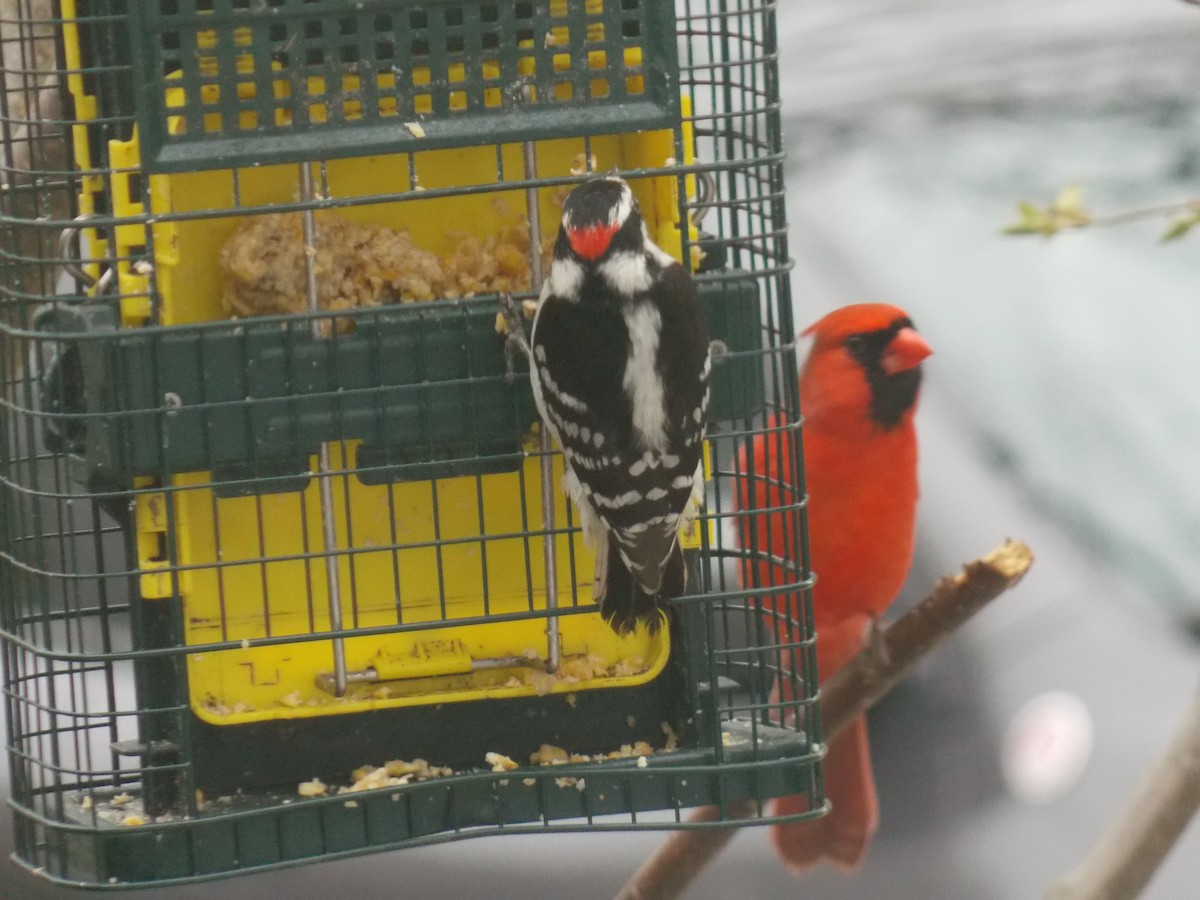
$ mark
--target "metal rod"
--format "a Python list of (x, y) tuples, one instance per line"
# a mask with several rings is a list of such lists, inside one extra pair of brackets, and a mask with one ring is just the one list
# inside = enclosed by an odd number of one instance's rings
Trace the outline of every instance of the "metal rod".
[[(539, 662), (524, 656), (509, 656), (472, 659), (470, 671), (475, 672), (500, 669), (529, 668), (536, 668)], [(374, 667), (368, 667), (361, 670), (347, 672), (347, 684), (376, 684), (383, 681)], [(336, 689), (334, 677), (324, 672), (316, 676), (316, 684), (321, 690), (332, 694)], [(426, 675), (410, 676), (392, 674), (388, 681), (397, 681), (411, 678), (415, 680), (430, 677), (439, 677)], [(736, 689), (737, 683), (725, 678), (728, 683), (721, 686), (727, 690), (730, 684)]]
[[(547, 672), (557, 672), (560, 660), (559, 620), (554, 611), (558, 608), (556, 555), (555, 518), (554, 477), (552, 450), (548, 429), (543, 425), (540, 434), (540, 469), (542, 526), (546, 531), (543, 556), (547, 616), (546, 633), (548, 646), (546, 664)], [(540, 212), (537, 187), (531, 185), (525, 190), (530, 236), (531, 287), (536, 291), (540, 291), (543, 279), (541, 248), (541, 233)], [(528, 141), (523, 143), (524, 179), (529, 182), (537, 178), (536, 144)]]
[[(329, 442), (322, 442), (318, 449), (317, 475), (319, 487), (321, 522), (324, 547), (330, 629), (339, 632), (343, 627), (337, 555), (333, 552), (337, 546), (336, 524)], [(303, 232), (305, 247), (307, 306), (309, 312), (319, 312), (319, 300), (315, 268), (316, 240), (315, 214), (311, 207), (303, 211)], [(334, 662), (333, 693), (339, 697), (345, 694), (348, 683), (344, 639), (336, 636), (332, 641)], [(310, 204), (314, 197), (312, 173), (308, 163), (301, 163), (300, 168), (301, 200)], [(334, 328), (334, 321), (314, 319), (311, 324), (314, 336), (321, 337), (322, 324)]]

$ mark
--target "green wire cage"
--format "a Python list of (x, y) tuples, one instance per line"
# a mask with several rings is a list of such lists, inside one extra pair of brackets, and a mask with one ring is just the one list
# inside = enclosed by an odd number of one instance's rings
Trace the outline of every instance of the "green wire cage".
[[(773, 3), (750, 0), (359, 0), (17, 0), (0, 27), (0, 644), (18, 862), (51, 879), (98, 886), (170, 883), (389, 848), (496, 833), (685, 827), (685, 808), (703, 805), (769, 823), (771, 798), (801, 793), (815, 816), (823, 810), (793, 338), (784, 209)], [(710, 331), (727, 349), (714, 368), (703, 513), (684, 541), (691, 593), (674, 603), (671, 628), (616, 636), (591, 601), (592, 558), (560, 486), (561, 458), (540, 436), (526, 375), (507, 373), (498, 295), (534, 298), (565, 194), (591, 171), (617, 167), (636, 193), (653, 240), (692, 269)], [(789, 475), (778, 510), (790, 545), (739, 547), (733, 483), (758, 477), (741, 451), (758, 435), (773, 443)], [(766, 560), (788, 574), (781, 585), (758, 586), (748, 574)]]

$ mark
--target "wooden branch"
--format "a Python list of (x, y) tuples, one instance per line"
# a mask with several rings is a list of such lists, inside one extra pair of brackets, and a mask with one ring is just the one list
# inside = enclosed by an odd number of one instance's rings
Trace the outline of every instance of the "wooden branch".
[(1031, 550), (1022, 542), (1008, 541), (980, 559), (966, 565), (961, 573), (942, 578), (932, 592), (917, 605), (891, 624), (880, 628), (880, 640), (869, 645), (821, 687), (821, 717), (826, 743), (831, 742), (838, 732), (890, 690), (916, 663), (992, 600), (1019, 582), (1034, 561)]
[(1140, 894), (1189, 822), (1200, 808), (1200, 696), (1198, 692), (1165, 752), (1085, 860), (1074, 870), (1055, 883), (1046, 895), (1048, 900), (1131, 900)]
[[(1034, 560), (1031, 550), (1021, 542), (1009, 541), (968, 565), (959, 574), (943, 578), (931, 594), (889, 626), (880, 627), (877, 638), (822, 686), (820, 705), (824, 737), (828, 744), (837, 733), (889, 691), (915, 664), (989, 602), (1019, 582)], [(680, 896), (702, 870), (733, 837), (739, 824), (734, 820), (729, 828), (708, 828), (676, 832), (670, 835), (617, 894), (617, 900), (669, 900)], [(758, 819), (756, 803), (731, 804), (729, 819)], [(715, 807), (698, 808), (688, 819), (693, 823), (716, 822), (720, 815)]]

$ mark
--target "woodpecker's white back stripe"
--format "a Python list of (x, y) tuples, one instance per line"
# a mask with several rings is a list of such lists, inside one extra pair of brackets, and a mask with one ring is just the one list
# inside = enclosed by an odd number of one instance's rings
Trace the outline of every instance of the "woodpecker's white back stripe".
[(597, 267), (599, 272), (617, 292), (626, 297), (631, 297), (648, 291), (653, 285), (653, 279), (648, 270), (646, 253), (639, 251), (626, 251), (618, 253), (614, 253)]
[(663, 452), (667, 449), (666, 410), (663, 381), (656, 366), (661, 328), (661, 314), (652, 304), (646, 302), (628, 306), (623, 313), (629, 335), (631, 350), (623, 378), (623, 387), (631, 402), (633, 426), (642, 446), (649, 450)]

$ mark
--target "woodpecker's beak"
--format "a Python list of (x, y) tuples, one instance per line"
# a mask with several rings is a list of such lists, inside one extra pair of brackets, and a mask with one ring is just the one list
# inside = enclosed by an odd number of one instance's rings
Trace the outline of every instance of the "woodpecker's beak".
[(570, 244), (576, 255), (585, 260), (592, 262), (603, 256), (607, 251), (614, 235), (618, 229), (616, 224), (605, 224), (567, 229), (567, 236)]
[(888, 376), (915, 368), (926, 358), (933, 353), (932, 347), (912, 328), (907, 327), (900, 330), (889, 343), (881, 358), (882, 367)]

